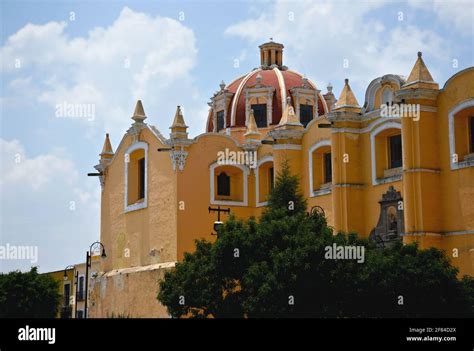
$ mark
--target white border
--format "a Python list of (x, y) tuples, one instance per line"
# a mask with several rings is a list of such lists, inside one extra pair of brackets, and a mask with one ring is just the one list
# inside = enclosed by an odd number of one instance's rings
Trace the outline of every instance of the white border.
[(274, 146), (273, 144), (273, 149), (276, 150), (301, 150), (302, 148), (302, 146), (297, 144), (275, 144)]
[(284, 113), (286, 106), (286, 87), (284, 78), (281, 72), (278, 68), (275, 67), (273, 70), (275, 72), (279, 84), (280, 92), (282, 107), (282, 114)]
[(233, 97), (232, 105), (231, 110), (231, 125), (227, 127), (230, 127), (235, 126), (236, 112), (238, 101), (240, 97), (241, 92), (243, 88), (252, 75), (262, 70), (259, 68), (257, 69), (252, 71), (245, 76), (240, 83)]
[(144, 198), (143, 202), (134, 203), (134, 204), (127, 206), (128, 202), (128, 165), (130, 164), (124, 161), (125, 170), (124, 188), (124, 211), (127, 212), (134, 211), (140, 209), (147, 208), (148, 180), (148, 144), (144, 142), (136, 142), (129, 147), (125, 152), (124, 156), (128, 154), (129, 155), (136, 150), (143, 149), (145, 154), (145, 185)]
[[(395, 122), (388, 122), (380, 125), (376, 128), (370, 133), (371, 151), (371, 165), (372, 185), (375, 185), (387, 183), (389, 181), (384, 181), (385, 178), (387, 180), (393, 178), (393, 181), (397, 181), (401, 177), (397, 176), (377, 179), (376, 176), (376, 162), (375, 151), (376, 153), (375, 146), (375, 137), (381, 132), (388, 129), (399, 129), (401, 132), (401, 123)], [(403, 159), (403, 143), (402, 145), (402, 161)]]
[(469, 163), (461, 162), (456, 162), (458, 163), (453, 162), (453, 156), (455, 152), (455, 138), (454, 119), (454, 115), (466, 108), (474, 106), (474, 98), (469, 99), (464, 101), (460, 103), (450, 110), (448, 115), (449, 143), (450, 155), (449, 153), (451, 171), (452, 170), (468, 167), (472, 167), (473, 165)]
[[(273, 156), (266, 156), (262, 158), (257, 162), (257, 166), (254, 173), (255, 174), (256, 182), (256, 207), (268, 206), (268, 201), (260, 202), (259, 193), (259, 169), (262, 164), (269, 162), (273, 162)], [(275, 178), (275, 173), (274, 176)]]
[[(313, 188), (313, 166), (312, 155), (314, 151), (321, 147), (326, 146), (330, 146), (331, 148), (331, 153), (332, 151), (331, 139), (324, 139), (319, 141), (310, 147), (308, 151), (309, 165), (309, 191), (310, 197), (314, 197), (320, 195), (326, 194), (330, 192), (331, 191), (326, 191), (320, 192), (321, 189), (314, 191)], [(322, 189), (325, 190), (327, 189)]]
[[(248, 176), (249, 172), (248, 168), (242, 165), (219, 165), (216, 161), (209, 167), (210, 179), (210, 203), (214, 205), (242, 206), (248, 206)], [(239, 168), (243, 173), (243, 184), (244, 188), (243, 201), (228, 201), (216, 200), (214, 194), (214, 183), (215, 169), (220, 166), (229, 166)]]

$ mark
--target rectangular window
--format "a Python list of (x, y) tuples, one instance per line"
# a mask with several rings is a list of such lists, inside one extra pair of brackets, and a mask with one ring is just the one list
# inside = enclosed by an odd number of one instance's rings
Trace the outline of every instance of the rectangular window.
[(267, 127), (267, 108), (266, 110), (267, 105), (265, 104), (252, 104), (251, 107), (254, 113), (255, 120), (257, 125), (257, 127), (261, 128), (263, 127)]
[(331, 153), (324, 153), (324, 183), (328, 183), (332, 182), (332, 168)]
[(300, 123), (305, 127), (307, 126), (309, 122), (313, 119), (313, 106), (311, 105), (301, 104), (300, 107)]
[(139, 164), (138, 171), (139, 169), (139, 199), (143, 199), (145, 196), (145, 158), (141, 158), (143, 159), (138, 160)]
[(217, 130), (218, 132), (224, 128), (224, 111), (221, 111), (217, 112)]
[(84, 318), (84, 311), (82, 310), (78, 310), (77, 313), (77, 318)]
[(64, 306), (68, 306), (69, 305), (70, 295), (70, 284), (68, 283), (66, 284), (64, 284)]
[(269, 169), (269, 190), (272, 190), (274, 187), (274, 168), (272, 167), (270, 168)]
[(217, 177), (217, 195), (224, 196), (230, 196), (230, 176), (228, 176), (225, 172), (221, 172)]
[(473, 116), (471, 117), (470, 118), (470, 152), (474, 153), (474, 116)]
[(84, 298), (84, 276), (80, 276), (79, 279), (78, 285), (77, 300), (83, 300)]
[(390, 161), (389, 168), (397, 168), (402, 166), (402, 151), (401, 136), (400, 134), (398, 135), (390, 136), (389, 139), (389, 143)]

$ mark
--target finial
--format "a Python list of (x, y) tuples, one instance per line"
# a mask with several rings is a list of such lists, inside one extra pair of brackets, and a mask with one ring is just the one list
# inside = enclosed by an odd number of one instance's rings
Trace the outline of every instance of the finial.
[(331, 83), (329, 82), (327, 86), (327, 91), (330, 93), (332, 93), (333, 87)]
[(224, 89), (226, 85), (224, 81), (222, 80), (220, 84), (220, 89), (223, 90), (224, 90)]
[(418, 58), (421, 58), (422, 57), (422, 53), (420, 50), (417, 54)]
[(349, 79), (347, 78), (345, 78), (345, 84), (348, 85), (349, 81)]
[(135, 110), (133, 115), (132, 118), (136, 123), (143, 123), (143, 121), (147, 118), (145, 114), (143, 106), (141, 100), (138, 100), (136, 104)]

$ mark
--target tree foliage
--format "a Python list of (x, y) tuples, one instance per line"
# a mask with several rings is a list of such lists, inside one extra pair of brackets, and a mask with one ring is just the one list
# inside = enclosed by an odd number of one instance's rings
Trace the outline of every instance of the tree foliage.
[[(355, 233), (333, 235), (333, 231), (328, 226), (324, 215), (316, 213), (310, 215), (306, 213), (306, 203), (299, 191), (297, 178), (291, 175), (286, 163), (269, 197), (269, 205), (258, 222), (253, 217), (245, 221), (237, 219), (231, 215), (221, 231), (215, 243), (197, 241), (194, 253), (186, 253), (183, 261), (178, 263), (173, 271), (168, 272), (160, 283), (159, 301), (166, 306), (173, 317), (392, 317), (421, 317), (474, 315), (474, 281), (471, 276), (458, 281), (457, 269), (452, 266), (442, 251), (434, 248), (420, 250), (416, 244), (400, 245), (380, 250), (367, 240), (359, 238)], [(325, 259), (326, 248), (334, 245), (341, 246), (363, 246), (365, 251), (365, 261)]]
[(35, 266), (28, 272), (15, 271), (0, 274), (0, 318), (54, 318), (57, 314), (61, 297), (59, 293), (59, 283), (49, 275), (39, 275)]

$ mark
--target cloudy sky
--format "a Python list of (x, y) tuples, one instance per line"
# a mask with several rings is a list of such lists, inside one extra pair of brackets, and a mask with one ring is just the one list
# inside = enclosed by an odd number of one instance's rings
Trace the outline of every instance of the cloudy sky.
[[(70, 3), (65, 1), (3, 1), (1, 5), (1, 42), (0, 207), (0, 245), (38, 246), (38, 264), (41, 271), (59, 270), (70, 264), (81, 262), (89, 245), (99, 238), (100, 187), (98, 179), (85, 176), (97, 162), (106, 131), (110, 133), (113, 147), (117, 146), (129, 125), (136, 99), (142, 99), (149, 123), (155, 125), (167, 136), (176, 106), (181, 104), (192, 137), (204, 132), (208, 101), (222, 80), (228, 83), (259, 65), (258, 45), (272, 37), (285, 45), (284, 64), (307, 75), (324, 93), (330, 81), (338, 97), (345, 77), (349, 78), (360, 104), (364, 102), (365, 89), (372, 79), (387, 73), (408, 75), (416, 59), (416, 52), (420, 50), (432, 74), (441, 87), (448, 78), (460, 70), (473, 65), (474, 9), (472, 1), (238, 1), (153, 1), (111, 1)], [(94, 107), (93, 113), (74, 117), (58, 114), (58, 104), (86, 104)], [(27, 260), (0, 260), (0, 271), (29, 268), (32, 263)]]

